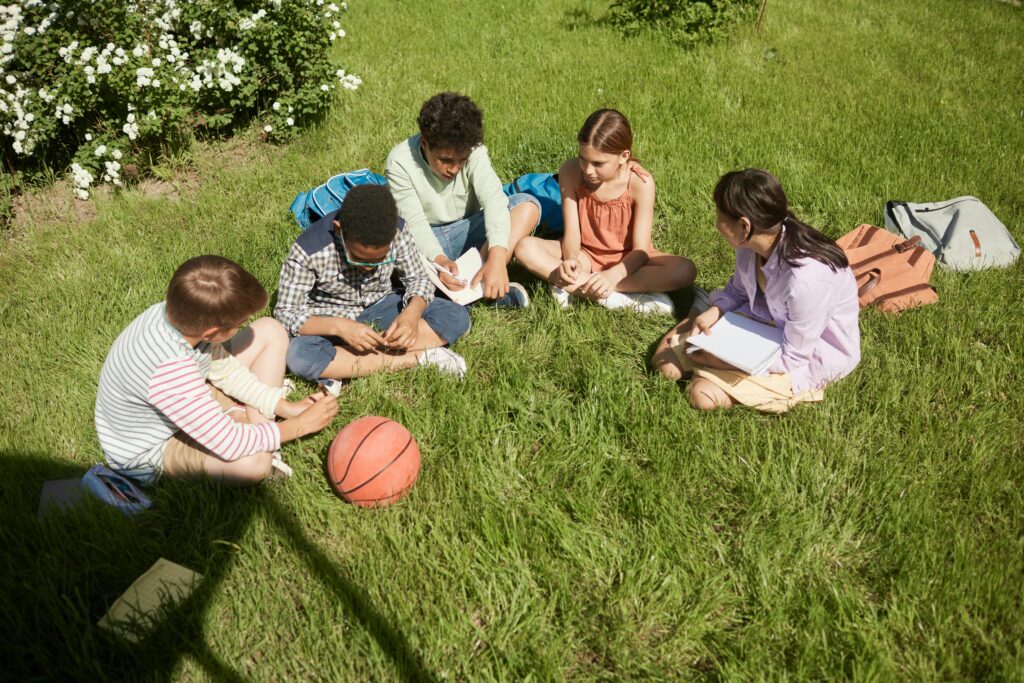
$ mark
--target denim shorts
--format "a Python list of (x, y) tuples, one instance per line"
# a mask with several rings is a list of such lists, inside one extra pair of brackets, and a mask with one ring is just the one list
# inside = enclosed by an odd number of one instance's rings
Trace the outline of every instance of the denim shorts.
[[(471, 248), (481, 248), (487, 239), (483, 209), (461, 219), (445, 224), (432, 225), (431, 227), (446, 257), (453, 260), (457, 258)], [(531, 202), (538, 208), (538, 223), (541, 209), (539, 201), (531, 195), (524, 193), (517, 193), (508, 197), (509, 211), (525, 202)], [(537, 225), (533, 225), (534, 231)]]
[[(341, 346), (345, 344), (340, 338), (312, 335), (300, 335), (291, 339), (286, 358), (287, 367), (293, 374), (315, 382), (334, 359), (336, 354), (335, 346)], [(470, 330), (470, 316), (464, 307), (442, 298), (434, 298), (425, 310), (422, 317), (434, 332), (448, 344), (452, 344)], [(386, 330), (403, 309), (403, 300), (401, 295), (392, 292), (365, 309), (355, 320), (365, 324), (375, 323), (378, 329)]]

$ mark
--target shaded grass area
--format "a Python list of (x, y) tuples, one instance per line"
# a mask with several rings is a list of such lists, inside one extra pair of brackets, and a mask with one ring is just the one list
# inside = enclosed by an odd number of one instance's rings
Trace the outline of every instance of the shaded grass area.
[[(286, 149), (215, 147), (197, 152), (198, 187), (174, 202), (130, 194), (97, 201), (98, 219), (87, 224), (39, 224), (5, 247), (0, 273), (2, 530), (0, 647), (9, 677), (255, 680), (494, 679), (1021, 679), (1023, 510), (1021, 267), (970, 274), (935, 272), (940, 304), (897, 317), (862, 315), (863, 364), (820, 403), (779, 418), (744, 411), (697, 416), (675, 386), (646, 374), (647, 353), (671, 322), (584, 306), (560, 312), (537, 281), (527, 280), (535, 305), (522, 313), (474, 308), (474, 332), (456, 345), (472, 369), (463, 385), (424, 371), (369, 378), (347, 388), (335, 428), (363, 414), (386, 415), (409, 426), (423, 450), (424, 471), (407, 500), (385, 512), (344, 506), (331, 492), (322, 469), (330, 432), (285, 447), (297, 475), (287, 483), (241, 492), (166, 484), (154, 489), (155, 508), (134, 523), (95, 505), (37, 522), (34, 510), (42, 480), (80, 474), (101, 457), (91, 425), (97, 377), (108, 347), (128, 321), (157, 299), (177, 264), (198, 253), (219, 253), (245, 264), (271, 291), (295, 229), (285, 209), (295, 193), (342, 169), (381, 169), (390, 146), (414, 132), (417, 107), (437, 90), (456, 89), (472, 95), (486, 111), (487, 145), (502, 177), (555, 168), (574, 151), (577, 126), (597, 106), (615, 106), (631, 117), (639, 154), (658, 182), (655, 244), (695, 259), (704, 287), (720, 286), (731, 270), (731, 253), (714, 231), (710, 189), (721, 172), (758, 165), (778, 173), (798, 213), (833, 236), (880, 217), (885, 199), (929, 201), (970, 193), (981, 197), (1021, 240), (1020, 150), (1024, 148), (1024, 13), (1001, 3), (771, 2), (764, 30), (706, 50), (682, 52), (655, 37), (631, 42), (580, 16), (599, 16), (603, 3), (382, 2), (353, 4), (345, 59), (366, 83), (323, 124)], [(139, 649), (113, 644), (93, 627), (108, 605), (160, 555), (206, 574), (204, 588)]]

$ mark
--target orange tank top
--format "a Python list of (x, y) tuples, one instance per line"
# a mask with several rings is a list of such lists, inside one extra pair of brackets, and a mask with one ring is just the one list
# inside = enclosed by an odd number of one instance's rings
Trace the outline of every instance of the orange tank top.
[(594, 262), (594, 271), (602, 270), (620, 261), (631, 250), (633, 226), (632, 215), (633, 206), (629, 184), (620, 196), (604, 202), (595, 196), (592, 191), (581, 185), (577, 192), (577, 202), (581, 235), (581, 245)]

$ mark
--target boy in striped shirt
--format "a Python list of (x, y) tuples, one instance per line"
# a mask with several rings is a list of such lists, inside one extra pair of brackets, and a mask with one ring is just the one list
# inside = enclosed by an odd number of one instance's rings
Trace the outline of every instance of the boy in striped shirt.
[(205, 476), (231, 484), (256, 484), (270, 474), (281, 443), (324, 429), (338, 410), (335, 397), (311, 396), (296, 402), (287, 401), (282, 386), (288, 338), (284, 328), (272, 318), (260, 318), (239, 333), (246, 321), (265, 307), (269, 296), (257, 279), (232, 261), (218, 256), (199, 256), (184, 263), (172, 276), (165, 301), (148, 308), (119, 335), (107, 356), (101, 372), (94, 419), (100, 443), (110, 468), (149, 485), (162, 476), (180, 478)]

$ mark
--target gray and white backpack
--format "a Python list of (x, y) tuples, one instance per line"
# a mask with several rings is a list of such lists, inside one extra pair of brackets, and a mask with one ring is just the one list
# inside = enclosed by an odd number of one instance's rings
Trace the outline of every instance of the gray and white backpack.
[(1004, 267), (1012, 265), (1020, 255), (1020, 248), (1002, 222), (978, 199), (972, 196), (966, 196), (940, 202), (926, 203), (911, 203), (899, 201), (887, 201), (885, 209), (885, 228), (909, 238), (920, 236), (924, 247), (933, 252), (940, 265), (953, 270), (977, 270), (990, 267)]

